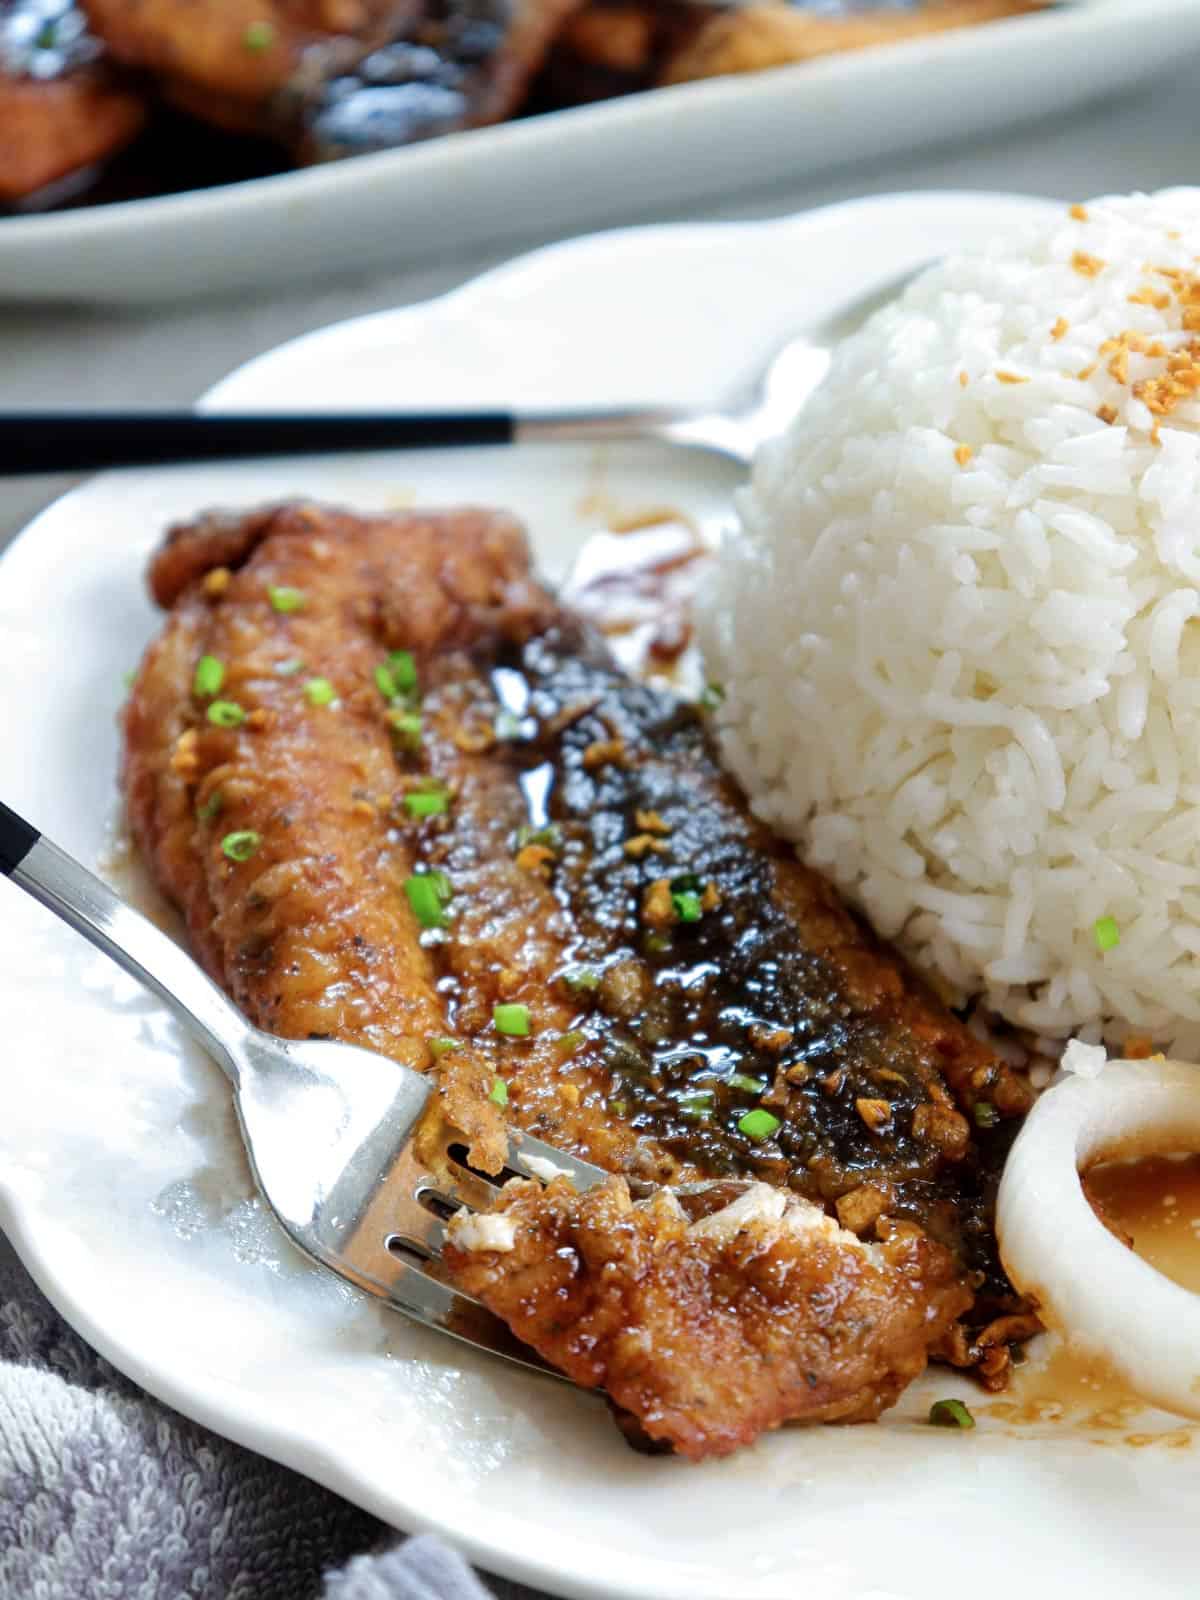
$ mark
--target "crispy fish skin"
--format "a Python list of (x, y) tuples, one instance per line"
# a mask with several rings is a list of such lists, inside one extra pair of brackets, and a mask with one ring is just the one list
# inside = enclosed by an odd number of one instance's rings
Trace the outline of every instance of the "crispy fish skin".
[[(1027, 1090), (840, 905), (832, 888), (750, 815), (740, 794), (721, 770), (701, 716), (671, 696), (623, 677), (587, 630), (560, 611), (551, 625), (490, 662), (491, 673), (470, 662), (426, 695), (424, 757), (430, 772), (455, 792), (444, 823), (421, 836), (422, 859), (456, 886), (454, 933), (440, 952), (454, 996), (454, 1033), (489, 1055), (522, 1125), (613, 1170), (664, 1183), (738, 1172), (788, 1186), (828, 1203), (872, 1183), (891, 1187), (902, 1212), (925, 1224), (941, 1211), (938, 1185), (965, 1192), (960, 1174), (974, 1152), (968, 1114), (981, 1102), (1007, 1115), (1025, 1109)], [(518, 848), (536, 786), (549, 791), (544, 810), (557, 843), (531, 861)], [(738, 1127), (758, 1083), (781, 1126), (774, 1140), (759, 1142)], [(496, 740), (490, 731), (503, 710), (492, 678), (502, 678), (526, 710), (519, 739)], [(531, 1031), (520, 1043), (498, 1036), (490, 1022), (497, 999), (527, 1007)], [(692, 923), (677, 920), (670, 886), (691, 884), (715, 903)], [(568, 981), (576, 968), (592, 975), (594, 987), (580, 994)], [(709, 1095), (712, 1114), (697, 1118), (688, 1096)], [(663, 925), (649, 923), (661, 901)]]
[[(691, 1456), (723, 1453), (779, 1422), (876, 1416), (948, 1338), (971, 1359), (960, 1319), (995, 1266), (980, 1154), (964, 1111), (984, 1101), (1003, 1117), (1023, 1109), (1021, 1084), (841, 907), (831, 889), (754, 819), (720, 767), (700, 713), (621, 675), (597, 639), (532, 579), (524, 536), (511, 518), (478, 510), (368, 517), (301, 503), (203, 519), (173, 532), (150, 568), (151, 591), (171, 616), (144, 660), (125, 715), (124, 786), (134, 835), (162, 887), (183, 910), (201, 959), (255, 1022), (282, 1035), (343, 1037), (428, 1071), (435, 1038), (444, 1119), (465, 1133), (476, 1165), (501, 1170), (506, 1118), (622, 1176), (596, 1196), (510, 1185), (501, 1201), (519, 1223), (513, 1252), (448, 1251), (448, 1270), (582, 1383), (602, 1384), (656, 1436)], [(664, 1202), (632, 1207), (626, 1186), (716, 1176), (764, 1181), (822, 1227), (769, 1229), (754, 1223), (727, 1240), (696, 1232)], [(419, 740), (395, 739), (378, 673), (395, 650), (411, 652), (421, 692)], [(445, 928), (421, 932), (403, 889), (412, 872), (444, 872), (453, 893)], [(224, 669), (219, 695), (246, 713), (237, 727), (214, 726), (193, 675), (206, 654)], [(230, 859), (221, 840), (248, 831), (258, 842), (246, 861)], [(1001, 1277), (988, 1308), (992, 1316), (1020, 1309)], [(407, 800), (432, 787), (447, 803), (430, 816)], [(498, 1026), (498, 1004), (514, 1006), (526, 1032)], [(316, 678), (332, 689), (314, 704), (305, 687)]]
[[(386, 709), (372, 676), (389, 647), (435, 650), (459, 634), (513, 626), (541, 597), (529, 584), (523, 537), (510, 519), (469, 511), (419, 518), (361, 520), (300, 505), (237, 519), (214, 517), (175, 533), (154, 562), (150, 584), (158, 600), (173, 607), (168, 625), (146, 654), (124, 714), (124, 786), (133, 834), (163, 889), (185, 914), (193, 943), (208, 969), (256, 1024), (287, 1037), (333, 1036), (366, 1045), (421, 1069), (429, 1064), (428, 1037), (446, 1031), (433, 965), (401, 886), (413, 863), (403, 841), (390, 835), (386, 819), (398, 779)], [(221, 662), (225, 675), (218, 696), (242, 708), (246, 720), (234, 729), (214, 725), (192, 687), (196, 663), (206, 654)], [(261, 841), (247, 861), (231, 860), (221, 839), (248, 830)], [(304, 685), (326, 678), (337, 694), (336, 705), (312, 705)], [(271, 590), (297, 590), (304, 600), (295, 612), (273, 609)], [(410, 582), (388, 584), (398, 553)]]
[(447, 1257), (457, 1282), (504, 1318), (514, 1331), (583, 1387), (603, 1387), (614, 1403), (637, 1417), (645, 1433), (693, 1460), (725, 1455), (787, 1421), (863, 1421), (876, 1419), (924, 1369), (927, 1349), (972, 1301), (950, 1255), (913, 1226), (890, 1226), (879, 1242), (866, 1246), (808, 1203), (796, 1202), (789, 1221), (752, 1217), (724, 1234), (691, 1227), (668, 1190), (659, 1190), (648, 1204), (636, 1207), (620, 1178), (580, 1196), (562, 1177), (545, 1185), (515, 1181), (505, 1188), (498, 1209), (516, 1224), (512, 1251), (464, 1251), (450, 1244)]

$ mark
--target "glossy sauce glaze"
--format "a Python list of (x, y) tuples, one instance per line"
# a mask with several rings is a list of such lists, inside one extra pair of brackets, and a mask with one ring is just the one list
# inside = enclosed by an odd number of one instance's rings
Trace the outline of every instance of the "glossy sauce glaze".
[[(792, 851), (754, 821), (718, 767), (701, 710), (614, 671), (584, 632), (567, 627), (425, 695), (426, 755), (432, 777), (460, 787), (446, 817), (413, 827), (428, 868), (472, 884), (485, 833), (505, 811), (498, 789), (521, 798), (505, 838), (487, 843), (520, 859), (524, 848), (552, 894), (543, 924), (560, 953), (555, 992), (568, 1000), (569, 1053), (556, 1061), (537, 1041), (508, 1043), (502, 1071), (518, 1119), (553, 1141), (575, 1143), (580, 1122), (561, 1110), (564, 1081), (592, 1124), (603, 1122), (616, 1142), (603, 1153), (626, 1170), (658, 1178), (753, 1177), (788, 1186), (868, 1230), (882, 1212), (918, 1221), (959, 1256), (990, 1308), (1011, 1307), (1014, 1297), (996, 1261), (990, 1219), (992, 1192), (1024, 1090), (851, 919), (822, 880), (799, 866)], [(485, 1012), (477, 1000), (479, 909), (465, 897), (434, 946), (442, 962), (451, 1033), (478, 1036)], [(477, 805), (463, 779), (463, 731), (469, 744), (486, 745), (485, 763), (507, 770)], [(949, 1078), (971, 1110), (969, 1123), (945, 1086)]]
[(618, 664), (633, 676), (667, 681), (696, 696), (702, 689), (702, 664), (694, 641), (693, 604), (700, 583), (711, 562), (711, 549), (687, 517), (668, 507), (650, 507), (638, 512), (622, 511), (607, 505), (608, 530), (587, 540), (563, 589), (563, 601), (604, 635)]

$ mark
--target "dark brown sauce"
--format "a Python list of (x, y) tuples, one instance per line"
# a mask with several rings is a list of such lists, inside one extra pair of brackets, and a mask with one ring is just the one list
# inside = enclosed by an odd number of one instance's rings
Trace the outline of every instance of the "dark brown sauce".
[(1063, 1343), (1054, 1343), (1052, 1337), (1030, 1345), (1030, 1359), (1016, 1371), (1006, 1397), (981, 1408), (985, 1414), (1002, 1421), (1026, 1427), (1049, 1423), (1069, 1422), (1113, 1435), (1129, 1428), (1145, 1407), (1103, 1363), (1083, 1355)]
[(624, 670), (635, 676), (674, 675), (693, 644), (692, 608), (697, 590), (712, 554), (689, 518), (665, 506), (629, 511), (610, 504), (605, 512), (610, 531), (590, 538), (580, 553), (563, 592), (564, 601), (607, 637), (614, 655)]
[(1188, 1449), (1196, 1443), (1196, 1425), (1155, 1412), (1149, 1415), (1163, 1420), (1158, 1425), (1147, 1420), (1148, 1406), (1103, 1362), (1059, 1341), (1051, 1344), (1049, 1349), (1039, 1348), (1040, 1341), (1030, 1346), (1030, 1359), (1016, 1371), (1006, 1397), (979, 1408), (983, 1414), (1021, 1430), (1059, 1424), (1087, 1436), (1096, 1444), (1123, 1444), (1135, 1449), (1153, 1445), (1169, 1449)]

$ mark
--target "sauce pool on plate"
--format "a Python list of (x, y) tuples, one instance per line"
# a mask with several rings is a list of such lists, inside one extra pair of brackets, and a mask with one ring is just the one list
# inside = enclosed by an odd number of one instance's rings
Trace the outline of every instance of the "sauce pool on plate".
[(1136, 1253), (1174, 1282), (1193, 1292), (1200, 1292), (1200, 1155), (1150, 1157), (1130, 1162), (1107, 1163), (1089, 1170), (1086, 1182), (1089, 1194), (1098, 1202), (1109, 1220), (1132, 1239)]

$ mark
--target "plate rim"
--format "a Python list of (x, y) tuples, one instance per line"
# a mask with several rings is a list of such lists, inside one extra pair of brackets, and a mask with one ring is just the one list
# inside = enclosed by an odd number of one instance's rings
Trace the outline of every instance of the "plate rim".
[(740, 105), (750, 93), (787, 95), (804, 82), (837, 85), (842, 79), (869, 80), (904, 71), (917, 62), (977, 55), (981, 25), (1010, 39), (1017, 27), (1049, 49), (1136, 22), (1148, 27), (1200, 9), (1200, 0), (1059, 0), (1044, 12), (995, 20), (862, 51), (850, 51), (746, 74), (733, 74), (662, 87), (475, 129), (399, 148), (204, 188), (68, 210), (0, 217), (0, 265), (8, 242), (14, 250), (126, 237), (148, 226), (203, 223), (218, 213), (228, 222), (264, 204), (305, 207), (318, 203), (335, 186), (341, 189), (349, 182), (366, 190), (404, 174), (419, 182), (452, 181), (456, 169), (472, 160), (481, 149), (516, 156), (568, 126), (575, 133), (633, 122), (643, 124), (646, 135), (668, 130), (678, 110), (718, 118), (728, 107)]

